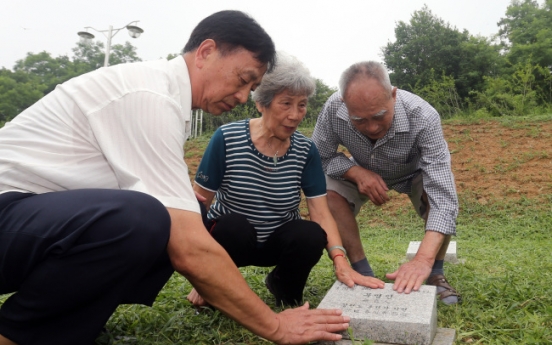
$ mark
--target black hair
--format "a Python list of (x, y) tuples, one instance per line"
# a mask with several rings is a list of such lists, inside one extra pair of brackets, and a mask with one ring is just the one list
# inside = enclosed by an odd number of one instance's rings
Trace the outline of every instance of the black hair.
[(253, 53), (255, 58), (260, 62), (268, 65), (268, 73), (272, 70), (275, 63), (276, 55), (275, 47), (271, 38), (261, 26), (250, 16), (240, 11), (230, 10), (216, 12), (202, 20), (193, 30), (188, 41), (183, 49), (182, 53), (192, 52), (198, 48), (202, 42), (208, 39), (214, 40), (217, 45), (221, 55), (225, 55), (241, 47)]

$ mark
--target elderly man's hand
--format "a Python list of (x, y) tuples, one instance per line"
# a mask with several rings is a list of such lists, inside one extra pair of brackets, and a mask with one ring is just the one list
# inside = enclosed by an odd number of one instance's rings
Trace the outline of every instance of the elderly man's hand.
[(374, 277), (364, 276), (352, 269), (348, 262), (345, 258), (341, 256), (337, 256), (334, 260), (335, 274), (338, 280), (344, 284), (351, 288), (356, 284), (372, 288), (383, 288), (385, 284), (384, 282)]
[(276, 316), (279, 322), (279, 326), (274, 335), (269, 338), (277, 344), (304, 344), (313, 341), (337, 341), (343, 337), (335, 332), (345, 331), (349, 326), (350, 317), (343, 316), (341, 311), (336, 309), (317, 309), (309, 310), (309, 305), (307, 301), (303, 306), (297, 308), (284, 310)]
[(395, 281), (393, 287), (394, 290), (400, 293), (404, 292), (408, 294), (413, 290), (417, 292), (423, 283), (429, 276), (432, 267), (430, 263), (415, 259), (400, 266), (398, 270), (392, 273), (385, 274), (387, 278)]
[(388, 188), (381, 176), (367, 169), (363, 169), (356, 172), (358, 174), (355, 179), (360, 193), (367, 195), (370, 200), (376, 205), (380, 206), (389, 201), (389, 197), (387, 194)]

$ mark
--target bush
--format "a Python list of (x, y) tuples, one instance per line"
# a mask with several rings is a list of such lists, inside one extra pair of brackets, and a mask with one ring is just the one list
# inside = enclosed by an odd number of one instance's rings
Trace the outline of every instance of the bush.
[[(475, 96), (477, 106), (486, 110), (493, 116), (521, 116), (539, 113), (550, 109), (550, 104), (546, 101), (551, 90), (544, 87), (542, 81), (551, 81), (550, 71), (537, 65), (533, 65), (530, 59), (524, 63), (519, 63), (513, 66), (513, 72), (511, 76), (489, 77), (485, 77), (485, 87), (484, 91), (471, 93)], [(537, 83), (537, 78), (542, 82)]]
[(451, 76), (442, 75), (440, 80), (436, 80), (432, 69), (429, 83), (420, 88), (417, 84), (413, 91), (433, 106), (438, 112), (442, 118), (450, 118), (462, 113), (462, 102), (457, 91), (454, 78)]

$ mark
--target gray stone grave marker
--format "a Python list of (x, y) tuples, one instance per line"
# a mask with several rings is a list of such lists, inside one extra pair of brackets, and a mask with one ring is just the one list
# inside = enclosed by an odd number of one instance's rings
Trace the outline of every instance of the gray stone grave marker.
[[(454, 329), (442, 328), (438, 328), (435, 335), (432, 345), (453, 345), (456, 333)], [(353, 344), (353, 340), (342, 340), (335, 342), (318, 342), (319, 345), (325, 344), (334, 345), (360, 345), (364, 342), (362, 338), (361, 340), (356, 340)], [(398, 345), (396, 344), (385, 343), (377, 342), (373, 342), (372, 345)]]
[[(454, 263), (455, 264), (459, 262), (457, 256), (457, 246), (455, 241), (451, 241), (447, 249), (444, 260), (446, 262)], [(406, 259), (409, 261), (413, 259), (415, 256), (420, 246), (421, 242), (419, 241), (411, 241), (409, 244), (406, 255)]]
[[(362, 339), (369, 339), (376, 342), (412, 345), (431, 345), (437, 331), (436, 290), (435, 286), (422, 286), (419, 291), (414, 291), (409, 294), (395, 292), (392, 288), (393, 284), (386, 283), (384, 289), (372, 289), (357, 285), (351, 289), (337, 280), (317, 308), (324, 309), (341, 309), (343, 313), (351, 318), (350, 324), (355, 338)], [(343, 338), (348, 338), (346, 331)]]

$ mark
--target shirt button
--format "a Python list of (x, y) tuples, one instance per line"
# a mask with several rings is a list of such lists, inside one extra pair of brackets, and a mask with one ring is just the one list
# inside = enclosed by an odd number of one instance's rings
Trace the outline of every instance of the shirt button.
[(374, 159), (375, 155), (376, 154), (371, 154), (371, 159)]

